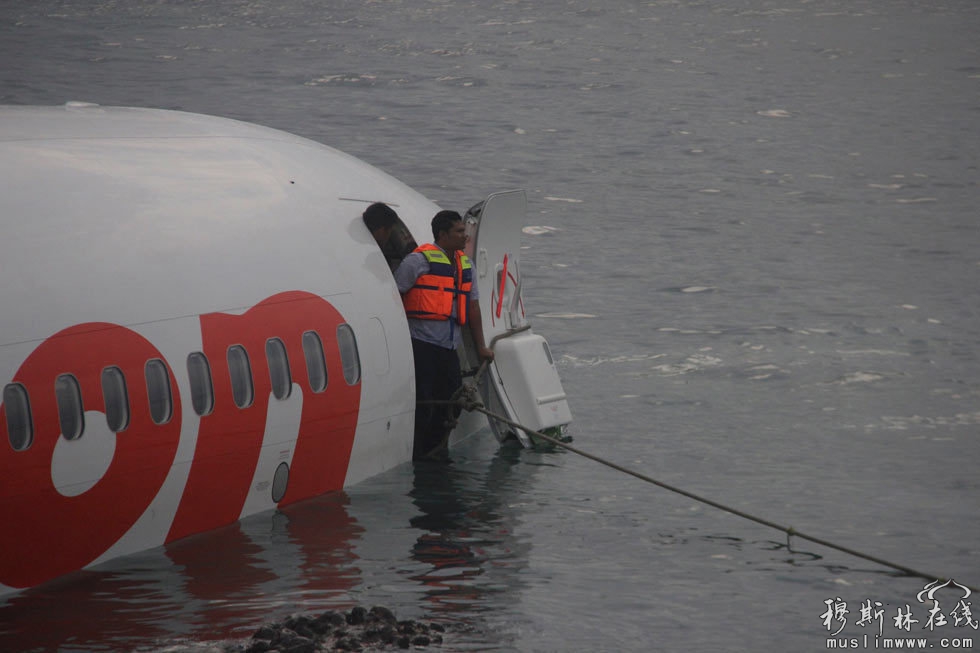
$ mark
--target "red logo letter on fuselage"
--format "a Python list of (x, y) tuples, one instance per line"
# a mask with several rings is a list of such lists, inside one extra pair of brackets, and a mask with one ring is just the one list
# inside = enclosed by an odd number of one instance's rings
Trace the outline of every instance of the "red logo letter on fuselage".
[[(274, 400), (265, 353), (266, 340), (275, 337), (284, 342), (289, 360), (292, 380), (303, 394), (303, 408), (286, 493), (281, 503), (287, 503), (343, 487), (355, 432), (360, 398), (360, 385), (349, 386), (345, 383), (336, 336), (338, 326), (344, 322), (340, 313), (318, 295), (292, 290), (268, 298), (240, 316), (216, 313), (201, 316), (203, 351), (212, 364), (215, 402), (212, 414), (202, 417), (194, 459), (178, 511), (166, 541), (234, 522), (239, 518), (261, 451), (269, 403)], [(242, 345), (249, 355), (254, 386), (254, 402), (242, 410), (235, 406), (227, 364), (227, 350), (233, 345)], [(303, 332), (316, 331), (322, 340), (328, 375), (326, 391), (314, 394), (307, 377), (302, 340)]]
[[(159, 425), (151, 420), (144, 369), (148, 359), (166, 360), (150, 341), (128, 328), (106, 323), (87, 323), (64, 329), (44, 341), (26, 359), (12, 380), (28, 390), (34, 427), (32, 444), (21, 452), (9, 447), (5, 407), (0, 407), (0, 583), (13, 587), (28, 587), (81, 568), (96, 560), (133, 526), (159, 492), (174, 462), (182, 423), (180, 398), (171, 367), (167, 364), (173, 407), (169, 421)], [(214, 411), (201, 419), (194, 457), (167, 541), (236, 521), (240, 515), (261, 451), (272, 390), (264, 347), (268, 338), (278, 338), (285, 344), (295, 391), (304, 394), (286, 491), (280, 506), (343, 487), (355, 433), (360, 399), (360, 384), (346, 385), (336, 335), (343, 318), (327, 301), (309, 293), (293, 291), (271, 296), (242, 315), (210, 314), (201, 316), (203, 350), (212, 364)], [(119, 367), (125, 375), (129, 399), (129, 424), (114, 437), (104, 472), (89, 479), (91, 487), (63, 493), (54, 485), (52, 459), (62, 437), (54, 380), (63, 373), (76, 377), (86, 411), (103, 411), (101, 376), (107, 366)], [(234, 403), (226, 353), (231, 345), (242, 345), (249, 354), (255, 396), (251, 406), (240, 410)], [(314, 394), (308, 379), (301, 336), (307, 331), (317, 331), (322, 342), (328, 378), (326, 391)], [(77, 441), (60, 443), (71, 447), (86, 440), (84, 431)]]
[[(144, 366), (148, 359), (164, 359), (158, 350), (142, 336), (124, 327), (106, 323), (86, 323), (64, 329), (46, 340), (26, 358), (13, 380), (26, 388), (31, 400), (34, 434), (30, 448), (16, 452), (8, 445), (5, 409), (0, 409), (0, 524), (0, 583), (15, 587), (27, 587), (88, 565), (111, 546), (134, 524), (156, 495), (170, 469), (177, 448), (181, 422), (180, 401), (168, 367), (174, 406), (171, 417), (165, 424), (154, 424), (149, 414)], [(57, 490), (52, 479), (52, 458), (62, 434), (54, 388), (56, 376), (68, 372), (77, 379), (86, 409), (103, 411), (101, 375), (106, 365), (119, 367), (125, 373), (131, 407), (128, 427), (115, 436), (115, 446), (109, 466), (93, 486), (76, 496), (65, 496)], [(83, 431), (77, 443), (82, 445), (86, 435)]]

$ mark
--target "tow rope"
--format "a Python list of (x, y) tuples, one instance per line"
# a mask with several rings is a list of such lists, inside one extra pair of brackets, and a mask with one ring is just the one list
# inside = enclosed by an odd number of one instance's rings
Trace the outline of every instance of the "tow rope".
[[(787, 538), (787, 549), (792, 552), (792, 537), (804, 540), (899, 571), (909, 576), (944, 582), (952, 579), (930, 574), (817, 537), (801, 532), (790, 526), (785, 526), (674, 486), (580, 449), (550, 435), (529, 428), (504, 416), (488, 410), (479, 399), (477, 393), (477, 385), (488, 364), (485, 360), (476, 374), (476, 384), (463, 384), (451, 400), (419, 402), (430, 404), (451, 404), (470, 412), (475, 411), (482, 413), (491, 418), (554, 445), (650, 484), (654, 485), (734, 515), (785, 533)], [(448, 435), (434, 451), (446, 446)], [(973, 591), (979, 591), (973, 586), (963, 585)]]

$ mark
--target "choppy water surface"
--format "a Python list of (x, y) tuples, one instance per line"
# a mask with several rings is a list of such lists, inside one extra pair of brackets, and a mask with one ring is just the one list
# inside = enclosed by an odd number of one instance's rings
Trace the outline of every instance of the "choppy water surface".
[[(495, 189), (528, 188), (524, 294), (537, 331), (549, 338), (573, 407), (575, 445), (680, 487), (873, 555), (976, 586), (980, 581), (977, 462), (980, 455), (980, 239), (977, 215), (980, 106), (980, 6), (971, 1), (855, 0), (627, 1), (351, 2), (216, 0), (205, 2), (37, 2), (0, 5), (0, 102), (55, 105), (69, 100), (182, 109), (246, 119), (314, 138), (372, 162), (448, 207), (463, 210)], [(864, 600), (880, 601), (887, 610), (882, 636), (906, 635), (891, 622), (907, 603), (931, 642), (979, 635), (969, 627), (924, 629), (930, 606), (915, 599), (926, 582), (811, 544), (733, 517), (567, 453), (502, 450), (487, 438), (456, 450), (449, 466), (402, 467), (347, 491), (87, 571), (0, 603), (0, 647), (4, 650), (124, 650), (247, 636), (261, 622), (293, 613), (380, 603), (406, 618), (436, 618), (463, 628), (445, 648), (461, 650), (826, 651), (825, 600), (840, 598), (850, 610), (841, 638), (879, 633), (856, 625)]]

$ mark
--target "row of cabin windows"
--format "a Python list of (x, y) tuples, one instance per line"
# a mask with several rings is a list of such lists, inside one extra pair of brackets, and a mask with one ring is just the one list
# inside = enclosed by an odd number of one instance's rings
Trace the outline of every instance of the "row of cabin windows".
[[(3, 395), (10, 446), (16, 451), (26, 450), (33, 442), (33, 423), (28, 392), (20, 383), (11, 383), (4, 387)], [(76, 378), (70, 374), (61, 374), (55, 380), (55, 394), (62, 436), (69, 440), (79, 439), (84, 431), (84, 411), (80, 387)], [(130, 404), (125, 376), (120, 368), (111, 365), (102, 371), (101, 381), (107, 426), (110, 430), (118, 433), (128, 428), (130, 417)], [(168, 369), (161, 359), (150, 359), (144, 367), (150, 415), (155, 424), (164, 424), (172, 418), (173, 400)], [(213, 412), (215, 402), (210, 363), (202, 352), (192, 352), (187, 359), (192, 408), (198, 416), (205, 416)], [(254, 403), (254, 387), (249, 354), (242, 345), (232, 345), (226, 353), (234, 404), (242, 410)], [(266, 341), (265, 349), (273, 395), (278, 400), (286, 400), (293, 391), (289, 360), (285, 345), (278, 337)], [(309, 383), (313, 393), (321, 393), (327, 388), (328, 378), (322, 342), (316, 331), (308, 331), (302, 334), (302, 346)], [(355, 337), (349, 325), (343, 324), (338, 327), (337, 334), (344, 378), (347, 384), (354, 385), (360, 381), (360, 361)]]

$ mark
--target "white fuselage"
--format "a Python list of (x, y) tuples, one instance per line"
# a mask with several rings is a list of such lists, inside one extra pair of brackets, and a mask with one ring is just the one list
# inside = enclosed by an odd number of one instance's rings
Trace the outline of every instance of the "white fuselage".
[(177, 112), (70, 104), (64, 107), (0, 107), (0, 259), (5, 278), (0, 291), (0, 383), (5, 389), (0, 415), (0, 590), (28, 587), (83, 567), (234, 521), (247, 515), (350, 485), (411, 459), (415, 394), (412, 354), (404, 310), (387, 263), (360, 216), (369, 202), (382, 201), (394, 207), (419, 243), (428, 240), (428, 223), (438, 207), (405, 185), (362, 162), (326, 146), (278, 131), (230, 120)]

